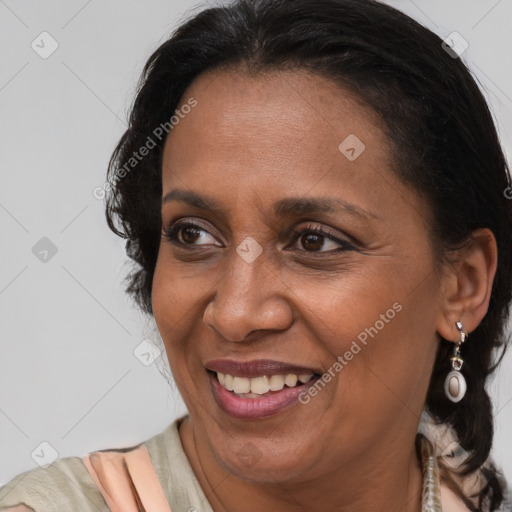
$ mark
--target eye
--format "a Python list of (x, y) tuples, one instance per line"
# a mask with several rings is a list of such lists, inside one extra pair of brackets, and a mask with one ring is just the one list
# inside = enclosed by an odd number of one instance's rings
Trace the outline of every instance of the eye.
[(200, 240), (205, 240), (209, 235), (214, 242), (213, 245), (220, 246), (214, 237), (208, 233), (208, 231), (201, 226), (189, 221), (184, 222), (178, 222), (165, 229), (163, 235), (170, 241), (175, 244), (184, 246), (189, 245), (212, 245), (207, 242), (205, 243), (196, 243)]
[[(293, 238), (292, 244), (300, 240), (306, 252), (335, 252), (351, 250), (355, 249), (354, 245), (345, 240), (339, 239), (328, 231), (317, 226), (307, 227), (298, 230), (292, 229)], [(164, 236), (172, 243), (183, 247), (201, 245), (214, 245), (218, 247), (222, 247), (210, 233), (200, 225), (189, 221), (177, 222), (164, 230)], [(209, 236), (213, 240), (213, 244), (207, 241)], [(198, 243), (199, 241), (207, 239), (204, 243)], [(329, 250), (322, 250), (326, 247)]]
[[(336, 252), (349, 250), (353, 250), (356, 248), (347, 241), (338, 238), (326, 230), (317, 226), (312, 227), (308, 227), (298, 230), (294, 229), (292, 232), (294, 236), (293, 242), (300, 240), (304, 249), (308, 252)], [(318, 250), (326, 247), (326, 245), (331, 247), (331, 250)]]

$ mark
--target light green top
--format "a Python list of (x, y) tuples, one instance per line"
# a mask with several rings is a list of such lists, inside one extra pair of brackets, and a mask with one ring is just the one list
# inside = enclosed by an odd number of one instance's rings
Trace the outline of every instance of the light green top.
[[(47, 468), (38, 468), (19, 474), (4, 486), (0, 488), (0, 511), (15, 505), (25, 504), (36, 512), (60, 512), (67, 511), (94, 512), (110, 512), (107, 505), (80, 457), (68, 457), (57, 460)], [(182, 446), (178, 430), (180, 422), (186, 416), (182, 416), (169, 425), (163, 432), (152, 437), (143, 443), (147, 448), (152, 462), (172, 511), (187, 512), (213, 512), (192, 469)]]
[[(109, 512), (109, 508), (80, 457), (68, 457), (57, 460), (45, 469), (39, 468), (24, 472), (18, 475), (0, 489), (0, 512), (7, 508), (23, 504), (38, 512), (61, 512), (65, 511), (96, 512)], [(184, 415), (174, 421), (162, 432), (144, 442), (172, 512), (213, 512), (194, 473), (181, 443), (178, 431), (181, 421), (188, 415)], [(416, 437), (416, 445), (423, 469), (422, 512), (442, 512), (438, 462), (436, 453), (445, 442), (440, 445), (435, 441), (435, 431), (428, 427), (428, 423), (424, 423), (424, 428)], [(464, 507), (456, 506), (445, 511), (468, 510)], [(427, 438), (423, 433), (431, 433)]]

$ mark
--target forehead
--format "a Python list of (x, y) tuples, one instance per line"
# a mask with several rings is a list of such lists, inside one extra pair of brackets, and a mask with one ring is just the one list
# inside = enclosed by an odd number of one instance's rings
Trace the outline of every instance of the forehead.
[[(356, 95), (325, 78), (306, 71), (281, 71), (253, 74), (245, 74), (239, 70), (219, 70), (201, 75), (182, 96), (182, 106), (193, 97), (198, 103), (170, 132), (164, 148), (162, 176), (164, 190), (176, 185), (219, 191), (232, 189), (236, 185), (238, 193), (250, 182), (251, 189), (292, 190), (297, 194), (304, 194), (313, 187), (320, 186), (328, 188), (339, 185), (339, 180), (348, 185), (371, 179), (371, 174), (390, 167), (388, 145), (377, 116), (360, 102)], [(351, 161), (344, 152), (348, 146), (353, 146), (357, 152), (362, 151), (360, 157)]]

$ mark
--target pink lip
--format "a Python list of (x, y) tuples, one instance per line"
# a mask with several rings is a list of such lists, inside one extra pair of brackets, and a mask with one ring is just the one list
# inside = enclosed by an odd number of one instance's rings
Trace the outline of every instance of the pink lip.
[(322, 370), (312, 368), (273, 360), (260, 359), (249, 361), (239, 361), (227, 359), (218, 359), (207, 362), (204, 366), (206, 369), (235, 376), (249, 378), (263, 376), (294, 374), (298, 375), (309, 374), (323, 374)]
[(316, 382), (317, 378), (314, 378), (305, 384), (298, 386), (289, 388), (286, 386), (280, 391), (270, 391), (259, 398), (242, 398), (222, 386), (214, 374), (208, 373), (212, 392), (219, 408), (229, 415), (239, 419), (261, 419), (276, 415), (299, 403), (298, 397)]

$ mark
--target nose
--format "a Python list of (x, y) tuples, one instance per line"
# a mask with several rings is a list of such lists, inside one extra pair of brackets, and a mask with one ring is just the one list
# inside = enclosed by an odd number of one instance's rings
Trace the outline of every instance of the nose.
[(277, 270), (273, 270), (265, 257), (263, 252), (255, 261), (248, 263), (234, 250), (229, 264), (228, 270), (217, 283), (214, 296), (205, 309), (203, 317), (204, 322), (213, 329), (227, 341), (236, 342), (246, 342), (252, 339), (251, 333), (258, 331), (276, 331), (288, 329), (293, 321), (293, 310), (287, 298), (288, 289), (285, 284), (280, 278)]

